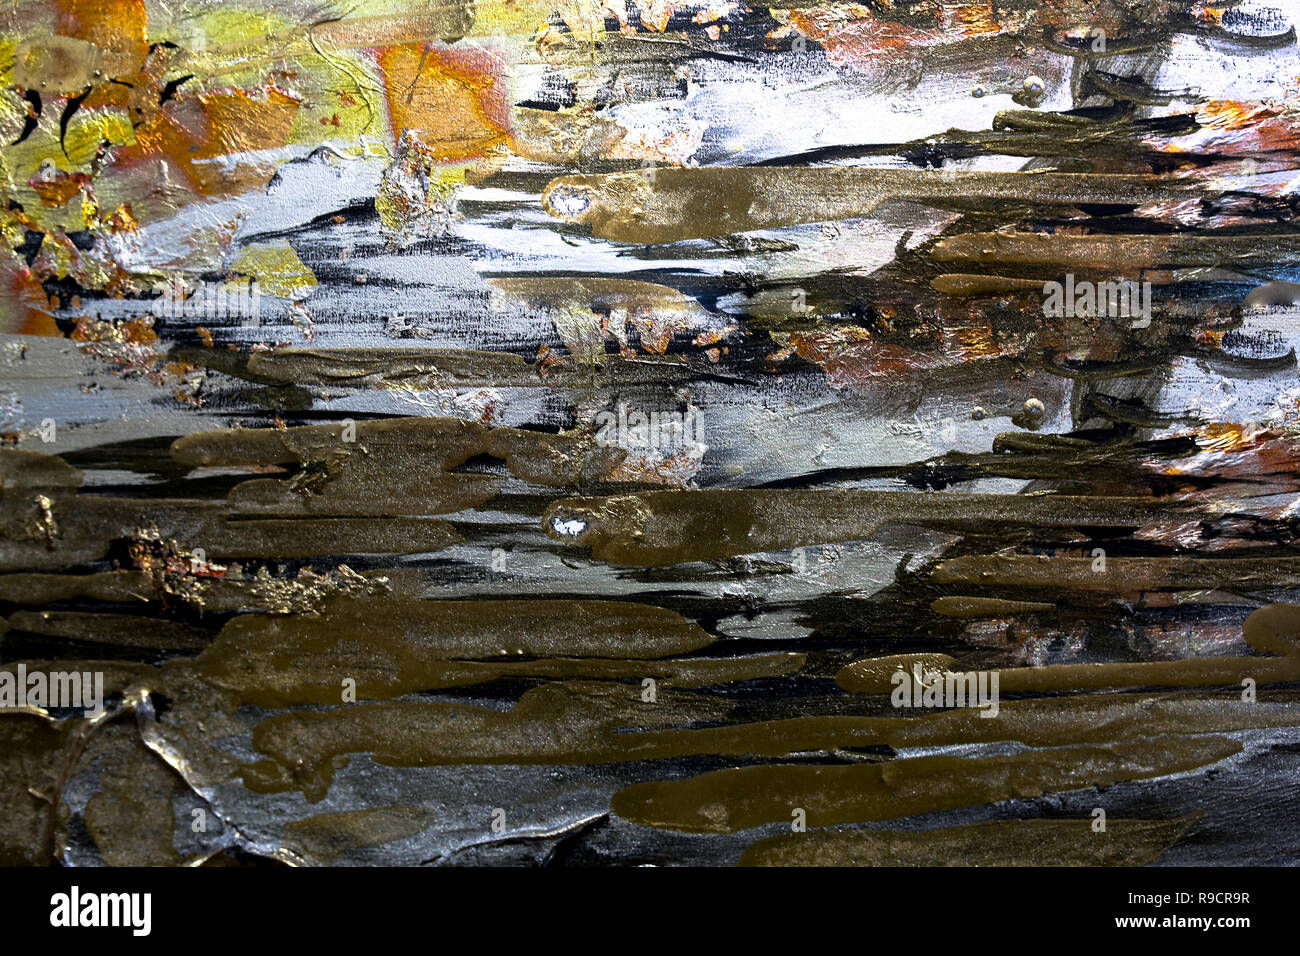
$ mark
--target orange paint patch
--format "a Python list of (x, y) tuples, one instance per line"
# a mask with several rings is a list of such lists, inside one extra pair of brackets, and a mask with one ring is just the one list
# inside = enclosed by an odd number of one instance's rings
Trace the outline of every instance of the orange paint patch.
[(255, 92), (237, 90), (201, 94), (177, 101), (176, 106), (165, 114), (167, 122), (177, 131), (179, 141), (184, 144), (191, 160), (202, 160), (247, 151), (278, 147), (288, 143), (293, 122), (299, 106), (297, 100), (274, 88)]
[(0, 332), (57, 337), (61, 335), (49, 307), (48, 299), (38, 279), (29, 268), (17, 263), (0, 263), (0, 288), (3, 292), (0, 296)]
[(56, 32), (60, 35), (74, 37), (94, 44), (101, 49), (125, 56), (138, 71), (143, 65), (148, 52), (147, 17), (144, 0), (57, 0)]
[(945, 29), (963, 37), (997, 34), (1003, 29), (993, 9), (992, 3), (964, 4), (953, 8), (941, 8), (941, 20)]
[[(1234, 423), (1208, 423), (1199, 430), (1198, 443), (1205, 450), (1219, 452), (1231, 452), (1253, 447), (1262, 442), (1281, 437), (1271, 432), (1261, 429), (1257, 426)], [(1170, 470), (1176, 473), (1181, 469), (1175, 468)]]
[(138, 229), (138, 223), (133, 214), (129, 204), (124, 204), (117, 207), (106, 220), (107, 225), (115, 235), (122, 234), (134, 234)]
[[(1218, 100), (1201, 104), (1194, 115), (1201, 129), (1176, 144), (1166, 139), (1153, 137), (1143, 141), (1146, 146), (1169, 153), (1219, 153), (1225, 160), (1208, 170), (1210, 176), (1248, 176), (1253, 174), (1282, 172), (1294, 168), (1296, 155), (1300, 155), (1300, 125), (1291, 113), (1279, 107), (1252, 102)], [(1286, 189), (1284, 180), (1249, 183), (1250, 190), (1267, 194), (1277, 194)], [(1201, 167), (1188, 167), (1185, 171), (1188, 175), (1204, 177), (1208, 171)], [(1249, 160), (1252, 165), (1242, 166), (1242, 160)], [(1230, 218), (1224, 217), (1219, 224), (1226, 224)]]
[(1197, 111), (1196, 116), (1197, 122), (1203, 125), (1225, 130), (1245, 129), (1257, 124), (1260, 120), (1278, 115), (1279, 110), (1253, 103), (1227, 100), (1217, 100), (1205, 103)]
[(128, 166), (146, 159), (162, 159), (170, 164), (197, 194), (210, 197), (230, 195), (246, 190), (265, 178), (259, 171), (253, 179), (233, 175), (229, 169), (201, 161), (235, 153), (279, 147), (288, 144), (299, 102), (274, 88), (254, 92), (238, 91), (210, 92), (174, 101), (147, 122), (136, 129), (136, 145), (117, 151), (119, 166)]
[(1224, 10), (1210, 6), (1201, 6), (1195, 12), (1196, 18), (1202, 22), (1214, 24), (1222, 24), (1223, 18)]
[(71, 174), (60, 173), (43, 179), (39, 174), (28, 181), (28, 185), (39, 195), (43, 206), (58, 207), (65, 205), (76, 195), (91, 184), (91, 177), (83, 173)]
[(395, 145), (408, 130), (439, 162), (455, 162), (481, 157), (508, 139), (509, 104), (502, 60), (482, 50), (452, 50), (437, 44), (408, 43), (379, 49), (376, 57), (385, 82), (386, 98)]
[(948, 346), (959, 357), (968, 359), (997, 357), (1012, 351), (1002, 348), (994, 338), (990, 326), (960, 328), (953, 331)]
[(153, 328), (153, 319), (151, 315), (138, 318), (113, 322), (95, 319), (81, 318), (70, 334), (72, 340), (82, 342), (111, 343), (139, 346), (156, 345), (159, 339)]

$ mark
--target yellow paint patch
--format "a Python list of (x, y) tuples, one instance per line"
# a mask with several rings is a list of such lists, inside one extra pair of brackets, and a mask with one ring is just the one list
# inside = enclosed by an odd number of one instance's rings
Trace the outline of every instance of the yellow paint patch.
[(237, 273), (254, 277), (263, 293), (291, 299), (301, 298), (304, 292), (317, 286), (319, 281), (287, 242), (250, 245), (240, 250), (232, 264), (232, 270)]

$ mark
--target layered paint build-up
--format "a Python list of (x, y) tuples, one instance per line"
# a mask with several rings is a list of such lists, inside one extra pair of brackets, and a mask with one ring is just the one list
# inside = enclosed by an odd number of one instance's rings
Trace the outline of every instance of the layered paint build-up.
[(1295, 6), (1280, 0), (805, 0), (778, 8), (726, 0), (467, 0), (455, 2), (16, 0), (0, 18), (0, 865), (1267, 865), (1300, 858), (1300, 572), (1300, 70)]

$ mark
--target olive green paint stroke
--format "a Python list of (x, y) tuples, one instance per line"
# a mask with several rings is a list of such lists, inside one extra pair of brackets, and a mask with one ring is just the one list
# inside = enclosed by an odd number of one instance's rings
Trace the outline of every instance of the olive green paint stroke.
[(175, 459), (190, 466), (280, 464), (294, 462), (311, 468), (289, 479), (258, 478), (237, 485), (226, 499), (234, 513), (260, 515), (388, 516), (444, 514), (476, 507), (497, 496), (503, 480), (489, 475), (448, 473), (479, 454), (503, 459), (514, 476), (543, 485), (564, 486), (593, 481), (614, 470), (627, 454), (620, 448), (598, 444), (591, 436), (565, 436), (504, 427), (492, 428), (459, 419), (429, 417), (278, 429), (231, 429), (197, 433), (175, 440), (170, 451)]
[(311, 803), (321, 800), (328, 791), (341, 755), (368, 752), (377, 763), (400, 767), (477, 763), (599, 763), (619, 759), (616, 728), (626, 726), (675, 726), (688, 721), (720, 718), (728, 706), (722, 701), (680, 691), (661, 691), (653, 703), (642, 701), (640, 685), (570, 682), (546, 685), (524, 693), (509, 713), (482, 706), (440, 702), (395, 702), (349, 705), (327, 711), (287, 713), (265, 720), (253, 730), (253, 748), (271, 757), (241, 768), (244, 784), (257, 792), (300, 790)]
[(231, 620), (200, 659), (201, 672), (219, 684), (239, 690), (258, 702), (277, 703), (304, 701), (337, 702), (342, 679), (354, 678), (359, 696), (384, 697), (434, 686), (442, 672), (435, 662), (524, 656), (539, 657), (657, 658), (694, 652), (714, 642), (702, 628), (669, 610), (649, 605), (615, 601), (557, 600), (426, 601), (393, 597), (377, 599), (337, 598), (316, 615), (244, 615)]
[(1143, 866), (1154, 862), (1183, 837), (1201, 815), (1197, 813), (1175, 820), (1106, 819), (1104, 831), (1094, 831), (1094, 819), (1048, 820), (998, 820), (914, 832), (867, 829), (857, 830), (821, 830), (777, 835), (749, 845), (738, 862), (742, 866)]
[(943, 274), (932, 279), (930, 284), (934, 290), (943, 294), (964, 297), (983, 296), (1029, 292), (1042, 294), (1044, 282), (1036, 280), (990, 275), (968, 274)]
[(931, 573), (931, 580), (937, 584), (963, 586), (1062, 589), (1110, 592), (1185, 589), (1223, 589), (1239, 592), (1275, 587), (1300, 587), (1300, 558), (1267, 558), (1107, 557), (1103, 569), (1094, 558), (1054, 557), (1039, 555), (978, 555), (953, 558), (940, 562)]
[(184, 861), (173, 842), (176, 825), (176, 799), (185, 788), (184, 782), (143, 743), (131, 721), (120, 720), (111, 722), (96, 732), (88, 751), (80, 755), (75, 773), (92, 772), (101, 788), (86, 801), (82, 814), (85, 827), (105, 864), (112, 866), (176, 866)]
[(626, 452), (596, 443), (590, 436), (559, 435), (506, 427), (490, 428), (479, 423), (444, 417), (406, 417), (354, 423), (355, 442), (344, 441), (344, 423), (279, 429), (228, 429), (194, 433), (174, 441), (170, 453), (178, 461), (195, 467), (209, 465), (260, 465), (328, 461), (339, 456), (364, 458), (378, 467), (416, 467), (424, 461), (444, 470), (456, 467), (474, 456), (485, 455), (504, 460), (514, 476), (540, 484), (564, 486), (592, 479), (619, 464)]
[(289, 517), (327, 516), (332, 517), (397, 517), (407, 515), (449, 514), (478, 507), (496, 497), (502, 486), (501, 480), (489, 475), (449, 475), (425, 469), (405, 470), (371, 464), (363, 459), (348, 459), (332, 467), (330, 471), (301, 482), (256, 478), (232, 489), (227, 499), (232, 511), (242, 515), (277, 515)]
[(327, 711), (280, 714), (266, 719), (254, 730), (254, 748), (271, 758), (243, 768), (245, 784), (261, 792), (301, 789), (310, 800), (320, 800), (328, 789), (339, 757), (367, 752), (379, 763), (395, 766), (433, 766), (463, 764), (590, 764), (667, 759), (699, 755), (773, 757), (850, 747), (914, 748), (1011, 741), (1034, 747), (1106, 742), (1171, 734), (1229, 733), (1246, 729), (1300, 727), (1300, 704), (1288, 693), (1247, 703), (1238, 696), (1144, 695), (1087, 695), (1002, 702), (998, 719), (983, 719), (975, 709), (961, 708), (906, 717), (814, 716), (685, 729), (692, 720), (720, 721), (732, 711), (726, 701), (662, 689), (654, 704), (643, 701), (640, 686), (569, 682), (544, 685), (525, 692), (511, 711), (447, 702), (398, 702), (346, 704)]
[(291, 821), (284, 826), (280, 839), (281, 848), (297, 859), (320, 864), (330, 864), (339, 856), (358, 849), (377, 846), (414, 836), (422, 832), (435, 822), (435, 814), (430, 810), (420, 807), (397, 805), (370, 809), (351, 810), (311, 816)]
[(895, 674), (901, 671), (910, 678), (913, 674), (925, 675), (932, 672), (952, 672), (957, 662), (954, 657), (941, 653), (910, 653), (858, 660), (843, 668), (837, 673), (837, 682), (844, 690), (872, 693), (888, 693), (894, 686)]
[[(1156, 662), (1062, 664), (997, 670), (1000, 693), (1069, 691), (1134, 687), (1184, 687), (1240, 685), (1248, 678), (1260, 685), (1300, 681), (1300, 656), (1283, 657), (1220, 657)], [(853, 662), (841, 670), (836, 679), (840, 686), (852, 692), (870, 694), (889, 694), (895, 686), (888, 677), (882, 677), (882, 658)], [(888, 670), (891, 676), (898, 668)]]
[(345, 386), (357, 388), (405, 387), (409, 388), (546, 387), (561, 389), (683, 382), (717, 373), (714, 368), (672, 356), (640, 356), (633, 358), (603, 355), (599, 364), (568, 361), (553, 365), (530, 363), (513, 353), (401, 347), (387, 348), (284, 349), (253, 354), (247, 368), (259, 381), (271, 380), (289, 384)]
[(795, 809), (804, 810), (808, 827), (876, 821), (1080, 789), (1182, 773), (1214, 764), (1241, 751), (1241, 743), (1227, 737), (1160, 737), (1129, 742), (1040, 750), (1008, 756), (961, 758), (942, 756), (920, 757), (869, 765), (766, 765), (714, 771), (683, 780), (647, 782), (626, 787), (614, 795), (610, 808), (619, 816), (634, 823), (687, 833), (732, 833), (768, 823), (789, 822)]
[(1300, 255), (1300, 233), (1237, 235), (1187, 234), (1133, 235), (1066, 235), (1039, 233), (964, 233), (939, 240), (931, 249), (930, 256), (940, 262), (1017, 263), (1031, 265), (1054, 265), (1079, 269), (1133, 269), (1158, 266), (1183, 267), (1227, 267), (1268, 265)]
[(381, 700), (414, 692), (475, 685), (503, 678), (603, 679), (643, 681), (650, 677), (666, 687), (691, 688), (788, 675), (803, 667), (805, 656), (791, 652), (731, 658), (658, 659), (556, 658), (502, 662), (446, 660), (411, 653), (386, 655), (380, 650), (348, 653), (345, 649), (331, 655), (328, 649), (303, 655), (304, 661), (291, 660), (271, 649), (257, 648), (244, 659), (232, 658), (230, 645), (218, 644), (199, 664), (201, 673), (216, 685), (235, 692), (241, 702), (269, 706), (283, 706), (312, 703), (337, 704), (343, 678), (355, 679), (357, 700)]
[(1052, 495), (959, 494), (869, 490), (710, 490), (656, 491), (614, 496), (563, 499), (553, 502), (542, 517), (543, 528), (554, 540), (591, 548), (593, 556), (602, 561), (639, 566), (658, 566), (868, 538), (881, 526), (893, 522), (960, 528), (994, 521), (1052, 527), (1139, 526), (1172, 518), (1206, 517), (1206, 509), (1157, 499)]
[(55, 725), (36, 714), (15, 711), (0, 714), (0, 866), (55, 866), (61, 853), (49, 794), (58, 794), (69, 769), (69, 742), (75, 737), (71, 724)]
[[(1272, 604), (1254, 611), (1244, 623), (1243, 636), (1252, 648), (1270, 656), (1242, 657), (1212, 657), (1167, 661), (1067, 664), (997, 670), (999, 692), (1043, 692), (1151, 686), (1201, 686), (1242, 685), (1248, 678), (1258, 684), (1285, 683), (1300, 680), (1300, 605)], [(847, 691), (872, 694), (890, 693), (894, 687), (894, 674), (899, 671), (912, 675), (914, 654), (856, 661), (839, 671), (836, 682)], [(923, 662), (919, 672), (951, 669), (952, 657), (930, 664)]]
[(440, 466), (463, 462), (481, 445), (485, 427), (476, 423), (445, 417), (398, 418), (369, 421), (280, 428), (242, 428), (201, 431), (176, 439), (170, 447), (171, 458), (190, 467), (271, 465), (323, 461), (333, 456), (361, 453), (385, 456), (402, 452), (409, 444), (416, 444)]
[(225, 506), (196, 500), (115, 498), (87, 495), (46, 496), (29, 490), (26, 495), (11, 492), (4, 496), (5, 510), (0, 516), (0, 572), (74, 566), (104, 559), (114, 539), (169, 541), (184, 554), (202, 548), (206, 559), (293, 557), (358, 554), (407, 554), (438, 550), (462, 540), (449, 523), (431, 518), (347, 518), (231, 520)]
[(1113, 481), (1118, 476), (1155, 479), (1164, 478), (1151, 464), (1153, 458), (1173, 460), (1194, 456), (1199, 448), (1192, 440), (1156, 448), (1130, 443), (1106, 444), (1068, 436), (1022, 432), (1003, 432), (994, 437), (991, 452), (979, 453), (951, 452), (936, 459), (935, 463), (1002, 477)]
[(931, 609), (941, 615), (959, 618), (981, 618), (1011, 616), (1055, 611), (1056, 605), (1048, 603), (1021, 601), (982, 597), (964, 596), (944, 596), (931, 602)]
[(664, 317), (705, 319), (712, 315), (690, 297), (671, 287), (642, 281), (594, 276), (530, 276), (510, 278), (489, 278), (488, 284), (507, 298), (515, 300), (532, 309), (549, 311), (578, 308), (606, 312), (621, 309), (631, 313), (654, 313)]
[(82, 486), (83, 473), (57, 456), (32, 450), (20, 449), (0, 449), (0, 501), (8, 497), (7, 492), (13, 489), (74, 489)]
[(16, 573), (0, 575), (0, 601), (11, 603), (32, 605), (84, 598), (109, 602), (146, 602), (159, 599), (152, 574), (141, 571), (114, 571), (79, 575), (44, 573)]
[(659, 657), (692, 652), (712, 644), (714, 638), (696, 624), (669, 610), (645, 604), (597, 600), (417, 600), (405, 598), (369, 599), (339, 598), (329, 604), (320, 615), (271, 616), (245, 615), (228, 622), (222, 633), (222, 646), (250, 651), (259, 643), (288, 650), (294, 641), (304, 652), (320, 641), (331, 647), (336, 633), (395, 649), (402, 646), (443, 660), (524, 655), (532, 656)]
[[(503, 677), (570, 677), (624, 679), (662, 678), (669, 686), (690, 687), (791, 674), (804, 666), (804, 654), (782, 653), (720, 659), (653, 660), (702, 649), (713, 641), (706, 631), (672, 612), (648, 605), (609, 601), (421, 601), (395, 597), (378, 600), (338, 599), (316, 616), (242, 616), (229, 622), (198, 660), (199, 671), (215, 684), (238, 694), (242, 701), (271, 706), (305, 703), (338, 703), (343, 680), (354, 680), (357, 699), (382, 699), (416, 691), (481, 683)], [(535, 656), (541, 660), (496, 661), (496, 657)]]
[[(37, 660), (11, 661), (0, 665), (0, 671), (16, 673), (19, 664), (24, 664), (28, 673), (56, 670), (61, 671), (102, 672), (104, 676), (104, 691), (107, 696), (119, 694), (159, 673), (158, 668), (145, 664), (122, 660), (71, 659), (60, 658), (53, 660)], [(179, 668), (192, 668), (192, 661), (178, 660), (175, 665)], [(6, 713), (0, 710), (0, 717)], [(208, 688), (213, 689), (209, 683)]]
[(134, 615), (64, 611), (18, 611), (8, 619), (12, 629), (45, 636), (125, 647), (154, 648), (179, 651), (201, 650), (210, 642), (208, 633), (199, 628), (168, 620)]
[(295, 578), (276, 578), (263, 568), (248, 577), (227, 569), (220, 575), (174, 571), (116, 571), (85, 574), (19, 573), (0, 575), (0, 601), (23, 605), (41, 605), (84, 598), (111, 603), (183, 603), (195, 609), (223, 612), (303, 612), (317, 609), (322, 602), (341, 593), (376, 596), (396, 591), (410, 595), (423, 589), (424, 574), (412, 569), (383, 569), (357, 573), (344, 565), (335, 570), (318, 574), (305, 569)]
[(624, 242), (659, 243), (714, 237), (762, 229), (867, 216), (886, 200), (908, 200), (943, 206), (957, 200), (987, 205), (1006, 202), (1047, 204), (1100, 203), (1144, 204), (1198, 195), (1187, 183), (1155, 176), (1040, 172), (946, 172), (848, 167), (672, 167), (656, 169), (653, 183), (637, 172), (559, 177), (547, 185), (542, 205), (553, 216), (590, 226), (596, 237)]

